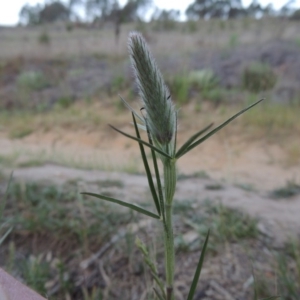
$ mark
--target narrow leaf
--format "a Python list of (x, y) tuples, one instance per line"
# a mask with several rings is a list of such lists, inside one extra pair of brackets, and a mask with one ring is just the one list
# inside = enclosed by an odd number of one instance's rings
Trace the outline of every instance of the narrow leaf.
[(158, 219), (161, 217), (149, 211), (144, 209), (139, 206), (129, 203), (113, 198), (98, 194), (85, 192), (80, 194), (92, 196), (100, 199), (108, 201), (114, 203), (116, 203), (122, 206), (129, 208), (138, 212), (156, 219)]
[(246, 108), (242, 110), (233, 116), (216, 128), (211, 131), (203, 137), (191, 145), (187, 147), (185, 151), (178, 156), (177, 154), (176, 157), (177, 158), (178, 158), (185, 154), (203, 142), (213, 135), (228, 124), (229, 123), (245, 112), (259, 103), (265, 99), (262, 99), (260, 100)]
[(136, 141), (145, 145), (154, 150), (160, 154), (166, 157), (167, 158), (171, 159), (173, 158), (166, 153), (152, 145), (142, 140), (137, 138), (122, 131), (118, 129), (111, 125), (109, 125), (111, 128), (125, 136)]
[[(6, 203), (10, 186), (12, 180), (13, 174), (14, 173), (11, 173), (6, 190), (3, 199), (3, 203), (1, 203), (0, 208), (0, 219), (1, 223), (3, 221), (1, 220), (3, 216)], [(3, 243), (6, 238), (11, 232), (13, 228), (11, 226), (0, 238), (0, 246)], [(4, 222), (1, 226), (1, 227), (6, 225)]]
[[(144, 165), (144, 166), (147, 176), (149, 187), (151, 191), (152, 195), (158, 214), (161, 215), (161, 212), (159, 200), (157, 195), (153, 181), (152, 176), (147, 159), (144, 148), (142, 143), (139, 143), (140, 150)], [(133, 120), (136, 132), (136, 135), (139, 140), (140, 138), (140, 136), (136, 121), (134, 114), (133, 112), (132, 114)]]
[(184, 153), (187, 148), (201, 135), (206, 132), (206, 131), (212, 127), (213, 123), (212, 123), (206, 127), (195, 134), (188, 139), (181, 147), (177, 152), (176, 154), (176, 158), (180, 157), (182, 153)]
[(11, 173), (9, 178), (7, 186), (4, 194), (3, 201), (0, 205), (0, 221), (3, 216), (4, 211), (7, 199), (10, 186), (12, 181), (13, 175), (13, 173)]
[(0, 245), (1, 245), (8, 235), (9, 235), (13, 228), (12, 227), (8, 229), (2, 237), (1, 235), (0, 241)]
[(178, 123), (178, 113), (176, 110), (175, 125), (175, 130), (174, 145), (174, 151), (173, 155), (175, 156), (176, 155), (177, 139)]
[(200, 276), (203, 263), (204, 259), (205, 252), (206, 250), (210, 232), (208, 231), (203, 247), (201, 253), (200, 258), (198, 263), (190, 289), (187, 300), (193, 300), (193, 297), (195, 293), (198, 282)]
[(120, 98), (124, 104), (137, 118), (144, 123), (145, 122), (143, 118), (131, 107), (125, 99), (124, 100), (120, 94), (119, 96)]
[[(155, 152), (152, 148), (151, 150), (152, 158), (153, 158), (153, 162), (156, 178), (157, 185), (159, 197), (161, 212), (161, 216), (162, 214), (164, 225), (165, 223), (165, 206), (163, 192), (160, 176), (158, 165)], [(146, 123), (147, 131), (149, 143), (152, 145), (154, 145), (153, 144), (150, 132), (147, 125), (147, 121)]]

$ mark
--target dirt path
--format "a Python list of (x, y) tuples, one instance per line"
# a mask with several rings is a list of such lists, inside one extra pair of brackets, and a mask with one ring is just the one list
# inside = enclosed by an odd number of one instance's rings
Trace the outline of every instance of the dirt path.
[[(209, 200), (222, 203), (227, 206), (245, 211), (251, 215), (260, 218), (259, 227), (262, 233), (274, 238), (276, 242), (280, 245), (290, 237), (300, 233), (300, 220), (299, 216), (300, 208), (300, 195), (289, 199), (275, 200), (270, 198), (267, 192), (247, 191), (239, 187), (223, 183), (219, 183), (215, 180), (211, 179), (195, 178), (189, 178), (178, 181), (177, 192), (175, 197), (176, 201), (194, 200), (201, 201)], [(115, 188), (116, 194), (127, 201), (137, 202), (141, 199), (150, 199), (147, 186), (147, 181), (145, 177), (141, 175), (135, 175), (117, 172), (89, 171), (75, 169), (49, 164), (43, 166), (18, 169), (14, 170), (14, 178), (18, 180), (43, 181), (51, 181), (57, 184), (73, 181), (79, 182), (79, 190), (86, 190), (87, 186), (93, 189), (93, 183), (111, 180), (122, 182), (123, 188)], [(128, 195), (134, 195), (132, 198)]]
[[(261, 140), (250, 141), (238, 135), (230, 135), (226, 129), (178, 161), (178, 175), (191, 174), (190, 178), (185, 180), (179, 180), (176, 198), (181, 201), (188, 199), (203, 201), (207, 198), (211, 201), (219, 201), (228, 206), (241, 209), (256, 217), (261, 218), (260, 227), (265, 233), (276, 238), (279, 242), (295, 234), (300, 234), (300, 195), (288, 199), (274, 200), (269, 197), (270, 191), (285, 186), (288, 181), (300, 182), (300, 167), (298, 163), (290, 164), (285, 149), (277, 144), (269, 144), (265, 141)], [(117, 180), (123, 183), (124, 188), (116, 188), (115, 193), (124, 200), (136, 202), (142, 199), (150, 200), (146, 178), (140, 175), (135, 175), (143, 170), (138, 148), (136, 144), (106, 129), (103, 134), (93, 131), (80, 130), (75, 131), (59, 129), (46, 132), (36, 132), (22, 139), (9, 139), (4, 135), (0, 136), (0, 164), (9, 160), (14, 161), (15, 167), (6, 167), (6, 170), (14, 168), (14, 178), (31, 181), (50, 180), (57, 184), (69, 181), (79, 182), (80, 190), (85, 190), (87, 184), (94, 188), (92, 183), (108, 180)], [(178, 141), (179, 146), (185, 141), (186, 132), (180, 131)], [(131, 125), (126, 125), (120, 128), (130, 133)], [(203, 179), (203, 174), (208, 174), (210, 179)]]
[[(51, 163), (82, 169), (113, 171), (132, 173), (140, 173), (143, 169), (138, 148), (135, 143), (127, 140), (111, 131), (106, 130), (104, 134), (96, 132), (78, 131), (58, 131), (53, 132), (32, 134), (22, 139), (12, 140), (0, 135), (0, 161), (15, 161), (17, 166), (32, 166)], [(227, 135), (226, 129), (222, 134), (217, 135), (179, 160), (178, 165), (179, 173), (191, 174), (203, 171), (208, 173), (212, 178), (231, 184), (249, 185), (258, 190), (268, 191), (283, 186), (289, 181), (300, 182), (300, 166), (297, 160), (293, 162), (284, 148), (277, 144), (268, 144), (264, 141), (257, 140), (249, 142), (240, 137)], [(186, 135), (182, 132), (179, 136), (179, 145), (183, 143)], [(131, 126), (121, 127), (125, 131), (131, 132)]]

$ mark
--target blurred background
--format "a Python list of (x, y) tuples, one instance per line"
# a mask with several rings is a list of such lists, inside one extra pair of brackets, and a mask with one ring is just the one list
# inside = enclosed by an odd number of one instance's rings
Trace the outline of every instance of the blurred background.
[[(141, 256), (136, 263), (135, 234), (139, 233), (148, 241), (153, 255), (162, 263), (161, 240), (155, 234), (157, 228), (140, 217), (127, 211), (80, 196), (79, 191), (93, 190), (147, 206), (150, 198), (137, 145), (110, 129), (108, 123), (132, 134), (131, 115), (119, 99), (119, 94), (138, 110), (142, 107), (138, 96), (127, 51), (127, 38), (130, 31), (140, 31), (148, 43), (179, 111), (178, 143), (182, 144), (193, 133), (213, 121), (216, 126), (241, 109), (261, 98), (265, 100), (178, 162), (178, 200), (175, 208), (178, 262), (177, 299), (185, 299), (196, 257), (207, 228), (214, 228), (209, 263), (199, 286), (198, 299), (253, 299), (254, 289), (260, 298), (280, 294), (289, 300), (300, 299), (300, 246), (292, 240), (299, 234), (300, 180), (300, 1), (281, 1), (197, 0), (193, 1), (109, 0), (29, 1), (13, 0), (0, 5), (0, 185), (3, 196), (9, 182), (0, 230), (9, 233), (1, 247), (0, 265), (16, 277), (50, 299), (155, 299), (151, 292), (152, 282)], [(251, 256), (260, 263), (253, 273)], [(13, 180), (8, 179), (13, 170)], [(96, 257), (85, 264), (96, 253)]]

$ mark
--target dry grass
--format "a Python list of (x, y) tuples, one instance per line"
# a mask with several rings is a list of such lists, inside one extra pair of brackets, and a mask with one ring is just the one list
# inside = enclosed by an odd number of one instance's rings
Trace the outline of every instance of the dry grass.
[[(122, 109), (120, 105), (114, 105), (120, 100), (106, 97), (100, 101), (84, 102), (78, 102), (64, 109), (58, 108), (45, 113), (23, 112), (8, 113), (2, 112), (0, 120), (2, 135), (12, 140), (10, 153), (6, 154), (1, 151), (2, 163), (8, 161), (11, 166), (14, 157), (14, 166), (24, 166), (37, 165), (47, 162), (53, 162), (69, 166), (91, 169), (116, 170), (117, 163), (111, 159), (111, 148), (119, 151), (123, 149), (128, 155), (127, 163), (122, 165), (121, 170), (132, 173), (140, 171), (137, 161), (137, 152), (132, 142), (125, 143), (114, 133), (107, 126), (113, 118), (116, 126), (130, 132), (131, 126), (128, 120), (128, 111)], [(286, 166), (292, 166), (299, 163), (300, 158), (299, 143), (296, 142), (300, 131), (299, 107), (290, 106), (268, 105), (263, 104), (248, 112), (230, 126), (230, 137), (236, 141), (241, 140), (246, 144), (254, 141), (263, 140), (279, 146), (285, 153), (285, 158), (281, 158)], [(206, 102), (202, 103), (201, 110), (196, 112), (195, 107), (198, 103), (192, 101), (181, 110), (179, 116), (179, 142), (183, 142), (186, 132), (195, 132), (213, 121), (215, 126), (219, 124), (232, 114), (240, 109), (240, 105), (221, 105), (217, 108)], [(219, 134), (221, 140), (229, 133), (225, 129), (224, 133)], [(137, 99), (132, 102), (133, 106), (138, 107), (139, 103)], [(103, 141), (111, 146), (103, 148)], [(30, 146), (30, 142), (34, 145), (40, 144), (39, 147)], [(191, 124), (190, 119), (196, 120)], [(26, 143), (21, 142), (25, 138)], [(37, 141), (43, 141), (42, 145)]]
[(120, 113), (118, 108), (113, 106), (117, 99), (108, 99), (106, 95), (101, 99), (89, 102), (78, 102), (66, 108), (55, 107), (55, 108), (47, 112), (40, 113), (32, 111), (21, 111), (7, 112), (5, 111), (1, 113), (1, 126), (4, 131), (9, 132), (9, 136), (14, 137), (18, 137), (17, 135), (18, 130), (24, 130), (24, 124), (33, 131), (38, 131), (38, 130), (46, 132), (50, 130), (54, 131), (58, 128), (63, 128), (69, 130), (74, 130), (83, 129), (96, 131), (102, 128), (112, 120), (111, 118), (117, 114), (118, 122), (120, 124), (125, 123), (126, 114)]
[(291, 133), (300, 129), (299, 113), (300, 105), (286, 105), (274, 104), (262, 103), (262, 105), (251, 111), (243, 117), (243, 121), (246, 126), (256, 127), (257, 129), (261, 129), (267, 132), (277, 134), (277, 135)]
[(300, 143), (294, 140), (289, 143), (286, 150), (286, 164), (287, 166), (291, 166), (296, 165), (300, 163)]
[[(152, 50), (154, 54), (167, 55), (172, 52), (172, 55), (179, 56), (182, 58), (201, 46), (211, 48), (213, 47), (226, 49), (232, 47), (237, 43), (242, 44), (258, 44), (263, 41), (275, 39), (285, 39), (294, 41), (300, 38), (299, 29), (300, 25), (296, 22), (290, 22), (287, 20), (268, 19), (258, 20), (241, 19), (243, 20), (231, 20), (226, 22), (219, 20), (199, 21), (195, 32), (188, 32), (188, 24), (176, 24), (175, 29), (168, 32), (168, 43), (165, 42), (165, 32), (157, 32), (153, 30), (154, 24), (147, 25), (145, 28), (140, 28), (135, 24), (130, 24), (122, 26), (121, 36), (118, 45), (115, 44), (113, 26), (109, 25), (104, 30), (100, 29), (88, 29), (76, 28), (70, 32), (66, 30), (64, 24), (49, 27), (47, 31), (50, 38), (49, 46), (38, 43), (38, 38), (44, 30), (43, 28), (36, 28), (26, 29), (22, 28), (10, 29), (2, 29), (0, 32), (0, 38), (3, 42), (1, 45), (0, 58), (5, 59), (21, 56), (29, 58), (43, 58), (70, 57), (88, 55), (95, 55), (103, 57), (109, 57), (113, 60), (123, 57), (126, 52), (127, 38), (129, 31), (138, 29), (142, 29), (151, 46)], [(235, 38), (233, 44), (233, 33)]]
[(287, 155), (291, 156), (292, 160), (298, 161), (297, 146), (294, 141), (296, 140), (300, 132), (300, 122), (299, 115), (300, 105), (290, 105), (262, 104), (261, 106), (252, 111), (251, 111), (241, 118), (241, 124), (245, 132), (251, 137), (262, 138), (267, 141), (280, 145), (287, 151)]

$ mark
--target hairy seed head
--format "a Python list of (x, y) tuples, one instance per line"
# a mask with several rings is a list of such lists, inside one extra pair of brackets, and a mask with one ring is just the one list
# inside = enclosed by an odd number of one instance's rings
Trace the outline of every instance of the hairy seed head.
[(162, 75), (157, 66), (142, 35), (133, 31), (129, 36), (129, 51), (132, 64), (135, 75), (139, 93), (144, 104), (147, 115), (146, 117), (146, 121), (153, 139), (160, 144), (163, 145), (170, 143), (175, 133), (176, 119), (176, 112), (173, 104), (171, 100), (169, 91), (164, 82)]

